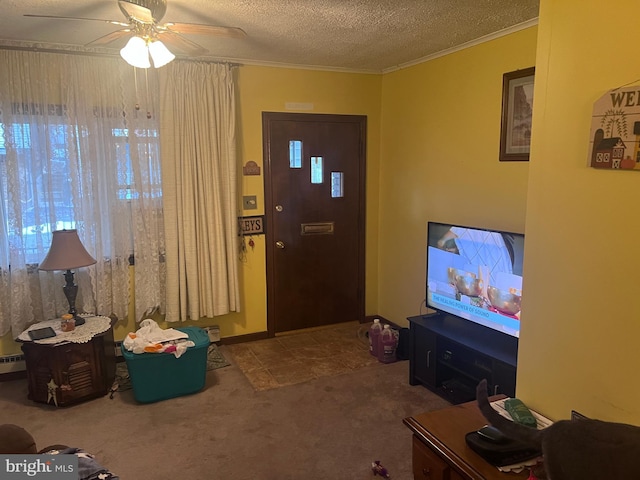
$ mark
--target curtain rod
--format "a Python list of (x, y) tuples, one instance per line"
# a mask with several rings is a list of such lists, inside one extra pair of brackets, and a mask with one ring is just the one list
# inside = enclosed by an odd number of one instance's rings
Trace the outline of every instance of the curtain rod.
[[(7, 50), (28, 51), (42, 53), (65, 54), (91, 56), (120, 58), (120, 55), (114, 53), (104, 52), (58, 49), (34, 47), (32, 46), (22, 46), (0, 45), (0, 49)], [(214, 60), (195, 59), (185, 58), (181, 56), (176, 56), (177, 60), (200, 62), (218, 64), (227, 64), (232, 67), (239, 67), (243, 65), (236, 62), (233, 62)]]

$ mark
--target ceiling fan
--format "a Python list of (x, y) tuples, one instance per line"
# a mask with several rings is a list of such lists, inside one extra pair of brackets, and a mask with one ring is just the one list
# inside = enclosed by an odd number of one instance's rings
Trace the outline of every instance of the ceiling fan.
[(28, 14), (24, 15), (30, 17), (95, 21), (104, 22), (124, 28), (110, 33), (88, 43), (87, 47), (105, 46), (121, 38), (129, 36), (128, 44), (121, 50), (121, 56), (131, 65), (141, 68), (147, 68), (151, 66), (149, 60), (150, 54), (156, 68), (171, 62), (175, 57), (166, 47), (163, 42), (182, 51), (191, 56), (199, 56), (205, 54), (207, 50), (195, 42), (183, 36), (183, 34), (193, 34), (210, 35), (234, 38), (242, 38), (247, 35), (241, 28), (187, 23), (159, 23), (166, 12), (167, 0), (116, 0), (127, 21), (107, 20), (91, 18)]

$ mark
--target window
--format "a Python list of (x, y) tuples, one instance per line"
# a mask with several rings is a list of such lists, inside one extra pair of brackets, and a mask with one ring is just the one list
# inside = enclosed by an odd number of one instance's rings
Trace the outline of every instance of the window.
[[(123, 172), (118, 181), (119, 188), (118, 193), (118, 198), (122, 200), (130, 200), (139, 198), (139, 192), (135, 191), (134, 172), (132, 166), (130, 151), (131, 148), (137, 146), (138, 153), (141, 158), (158, 158), (159, 154), (159, 144), (158, 131), (155, 129), (137, 129), (133, 131), (133, 138), (129, 137), (129, 129), (112, 129), (111, 133), (116, 150), (119, 166), (118, 171)], [(151, 179), (150, 182), (154, 187), (149, 194), (151, 198), (158, 198), (162, 196), (161, 185), (161, 177), (160, 172), (153, 168), (151, 159), (148, 164), (143, 167), (147, 169)], [(149, 152), (150, 148), (154, 152)]]
[(344, 196), (343, 183), (343, 172), (331, 172), (331, 198), (340, 198)]
[[(15, 214), (8, 216), (6, 228), (10, 244), (24, 248), (27, 263), (38, 263), (46, 254), (54, 230), (78, 228), (72, 188), (73, 169), (82, 169), (82, 159), (73, 159), (75, 149), (73, 144), (89, 134), (84, 126), (61, 123), (53, 123), (38, 125), (27, 123), (16, 123), (5, 125), (0, 123), (0, 174), (4, 180), (11, 176), (12, 180), (0, 181), (2, 201)], [(120, 200), (129, 201), (139, 198), (139, 193), (135, 190), (134, 171), (129, 150), (136, 147), (141, 157), (149, 159), (146, 167), (152, 178), (153, 188), (148, 192), (149, 197), (158, 198), (162, 195), (160, 172), (152, 167), (152, 158), (157, 158), (159, 147), (158, 133), (156, 129), (135, 129), (131, 138), (128, 129), (108, 129), (115, 154), (118, 163), (117, 196)], [(10, 202), (8, 184), (17, 180), (20, 186), (18, 190), (19, 199)], [(15, 149), (17, 161), (13, 171), (9, 171), (7, 163), (7, 149)]]
[[(95, 266), (76, 272), (75, 281), (81, 286), (76, 305), (79, 311), (114, 314), (121, 318), (129, 314), (131, 304), (139, 314), (151, 306), (165, 303), (160, 287), (164, 282), (163, 256), (164, 252), (163, 203), (161, 196), (159, 146), (159, 115), (145, 115), (159, 111), (157, 76), (145, 76), (145, 91), (132, 68), (122, 68), (121, 60), (104, 56), (64, 55), (0, 49), (0, 63), (9, 66), (0, 78), (0, 232), (0, 332), (20, 333), (35, 317), (56, 318), (67, 308), (57, 297), (61, 294), (59, 274), (39, 274), (35, 265), (47, 254), (54, 230), (75, 227), (84, 246), (96, 260)], [(136, 282), (131, 284), (129, 256), (140, 252), (134, 272)], [(139, 92), (144, 109), (139, 109)]]
[[(8, 219), (7, 230), (10, 242), (16, 243), (12, 237), (19, 236), (29, 263), (37, 263), (42, 257), (43, 242), (48, 246), (52, 231), (64, 228), (75, 228), (73, 206), (71, 202), (70, 179), (66, 164), (64, 143), (71, 125), (54, 124), (40, 131), (34, 131), (29, 123), (15, 123), (10, 125), (0, 125), (2, 140), (0, 144), (0, 173), (5, 180), (10, 176), (19, 180), (18, 198), (14, 200), (12, 210), (16, 212), (14, 220)], [(9, 172), (7, 164), (7, 152), (8, 148), (14, 148), (19, 158), (16, 167), (17, 171)], [(2, 190), (3, 202), (9, 203), (9, 181), (2, 181)], [(33, 148), (42, 148), (46, 155), (24, 155)]]
[(311, 157), (311, 184), (319, 184), (323, 183), (323, 157)]
[(290, 140), (289, 143), (290, 168), (294, 168), (298, 169), (302, 168), (302, 142), (298, 140)]

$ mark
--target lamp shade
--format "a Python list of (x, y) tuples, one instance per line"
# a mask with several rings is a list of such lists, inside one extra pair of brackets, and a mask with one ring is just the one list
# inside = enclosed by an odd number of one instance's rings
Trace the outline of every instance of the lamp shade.
[(155, 68), (161, 67), (167, 64), (172, 61), (175, 57), (163, 43), (162, 41), (156, 40), (149, 43), (148, 48)]
[(149, 54), (146, 42), (143, 38), (134, 35), (120, 51), (121, 56), (126, 62), (135, 67), (140, 68), (150, 68)]
[(96, 260), (88, 253), (78, 237), (77, 230), (64, 230), (54, 231), (51, 245), (48, 253), (44, 260), (39, 264), (39, 269), (47, 271), (62, 270), (70, 270), (95, 264)]

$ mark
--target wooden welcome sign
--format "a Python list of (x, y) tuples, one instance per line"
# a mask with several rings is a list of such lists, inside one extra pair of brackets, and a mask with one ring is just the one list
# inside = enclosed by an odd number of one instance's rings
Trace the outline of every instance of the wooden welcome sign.
[(591, 125), (589, 165), (594, 168), (607, 169), (640, 170), (640, 87), (634, 87), (620, 88), (609, 91), (594, 103)]

